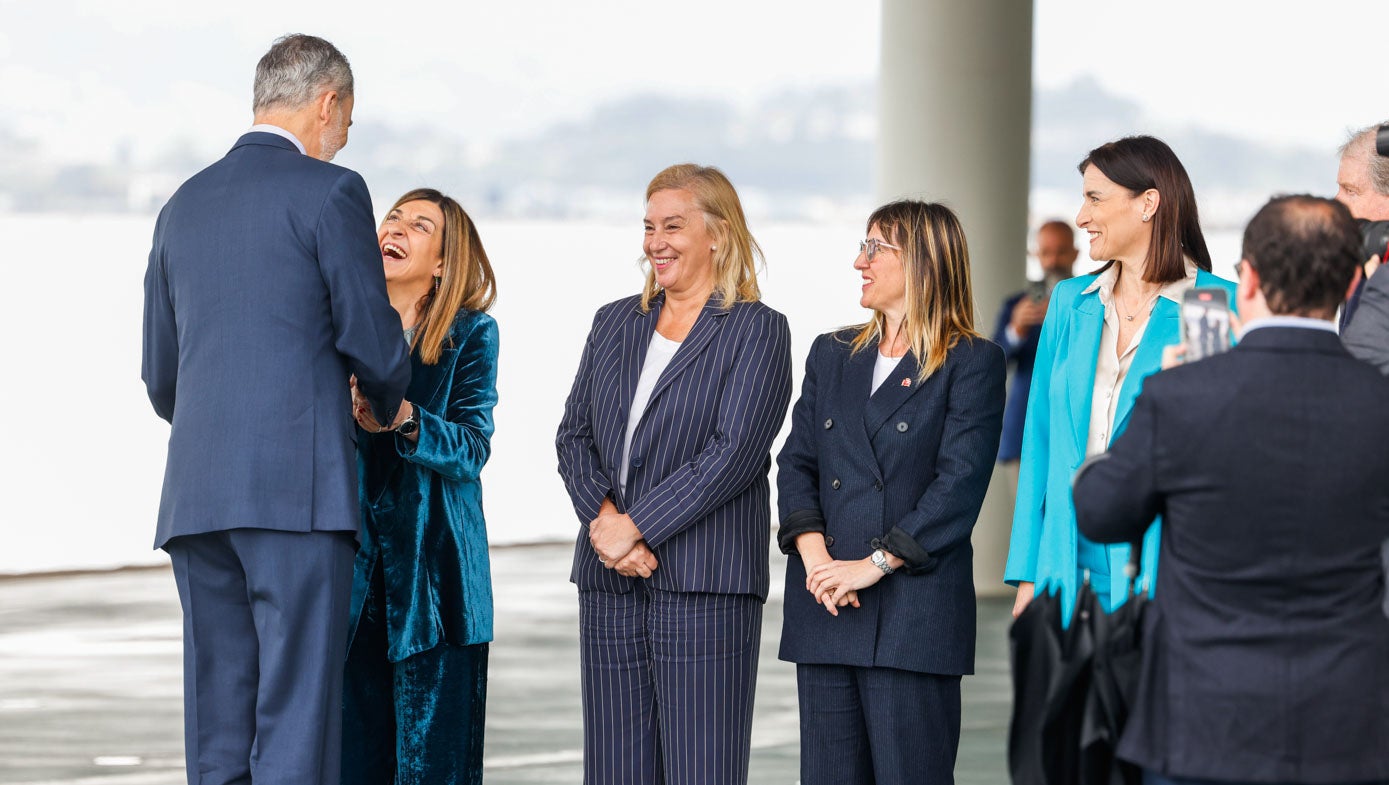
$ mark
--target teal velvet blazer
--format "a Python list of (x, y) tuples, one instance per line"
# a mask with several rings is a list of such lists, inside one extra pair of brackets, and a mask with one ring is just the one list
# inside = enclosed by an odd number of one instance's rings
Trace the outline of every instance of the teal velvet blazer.
[(417, 350), (411, 354), (412, 379), (405, 397), (419, 412), (420, 425), (417, 444), (394, 433), (374, 434), (358, 430), (358, 459), (362, 516), (361, 543), (355, 562), (350, 625), (354, 636), (378, 557), (383, 570), (389, 659), (395, 663), (444, 642), (467, 645), (491, 641), (493, 619), (489, 556), (479, 476), (489, 456), (496, 394), (497, 322), (484, 313), (465, 310), (459, 312), (438, 364), (424, 365)]
[[(1103, 308), (1098, 292), (1083, 293), (1099, 276), (1092, 274), (1066, 280), (1056, 285), (1041, 331), (1025, 421), (1019, 481), (1005, 581), (1014, 585), (1024, 580), (1037, 583), (1036, 592), (1059, 590), (1064, 618), (1069, 620), (1079, 586), (1078, 567), (1079, 540), (1071, 491), (1072, 480), (1085, 455), (1103, 323)], [(1160, 370), (1163, 348), (1180, 341), (1180, 305), (1158, 296), (1120, 392), (1111, 442), (1124, 430), (1145, 378)], [(1110, 572), (1109, 598), (1111, 609), (1125, 602), (1129, 588), (1123, 571), (1130, 557), (1129, 545), (1105, 545)], [(1140, 582), (1155, 587), (1160, 517), (1144, 536)], [(1195, 287), (1225, 287), (1233, 304), (1235, 284), (1198, 269)]]

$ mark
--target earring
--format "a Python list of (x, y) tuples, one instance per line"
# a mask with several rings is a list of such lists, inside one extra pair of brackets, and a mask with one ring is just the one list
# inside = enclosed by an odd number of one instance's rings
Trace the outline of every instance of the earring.
[(711, 251), (712, 252), (717, 250), (717, 246), (715, 245), (711, 245), (710, 249)]
[(1147, 222), (1150, 220), (1150, 216), (1148, 213), (1144, 213), (1141, 217), (1143, 222)]
[(436, 294), (439, 289), (441, 282), (441, 276), (434, 276), (434, 290)]

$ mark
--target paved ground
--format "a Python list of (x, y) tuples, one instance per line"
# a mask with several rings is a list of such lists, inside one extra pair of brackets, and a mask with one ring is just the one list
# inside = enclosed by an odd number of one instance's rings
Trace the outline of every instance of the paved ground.
[[(98, 574), (0, 580), (0, 783), (32, 785), (172, 785), (182, 782), (180, 612), (171, 572), (155, 569)], [(485, 779), (498, 785), (530, 783), (578, 783), (581, 779), (576, 601), (567, 579), (569, 548), (560, 545), (496, 549), (493, 554), (497, 601), (496, 641), (491, 651)], [(964, 680), (964, 726), (956, 780), (963, 785), (998, 785), (1006, 782), (1005, 749), (1010, 692), (1006, 655), (1007, 601), (981, 602), (977, 675)], [(790, 785), (797, 782), (797, 716), (793, 668), (774, 659), (781, 621), (780, 596), (767, 604), (754, 726), (751, 782)], [(781, 577), (777, 570), (772, 583), (779, 594)]]

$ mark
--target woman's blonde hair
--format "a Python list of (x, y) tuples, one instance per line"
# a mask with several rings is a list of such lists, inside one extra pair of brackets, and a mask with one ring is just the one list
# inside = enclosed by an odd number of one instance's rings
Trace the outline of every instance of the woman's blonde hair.
[[(665, 190), (685, 190), (693, 196), (695, 204), (704, 214), (705, 226), (714, 238), (713, 262), (715, 271), (714, 292), (720, 296), (722, 309), (729, 309), (737, 302), (755, 302), (761, 298), (756, 275), (757, 261), (763, 259), (762, 251), (749, 231), (741, 204), (733, 185), (719, 169), (686, 163), (668, 167), (653, 178), (646, 189), (646, 198), (648, 202), (655, 193)], [(641, 304), (643, 311), (649, 311), (651, 301), (660, 291), (653, 268), (644, 260), (648, 266)]]
[[(919, 367), (918, 380), (923, 381), (945, 363), (948, 352), (954, 348), (962, 337), (981, 338), (974, 326), (974, 311), (969, 260), (966, 238), (958, 218), (944, 205), (913, 200), (901, 200), (879, 207), (867, 220), (867, 231), (876, 225), (888, 242), (899, 247), (905, 281), (906, 310), (901, 328)], [(856, 353), (886, 335), (886, 315), (876, 309), (873, 318), (861, 326), (852, 341), (852, 350)]]
[(411, 345), (412, 350), (418, 349), (425, 365), (432, 365), (438, 362), (448, 340), (453, 323), (460, 309), (486, 312), (495, 301), (496, 291), (494, 274), (474, 223), (457, 201), (432, 188), (418, 188), (405, 194), (395, 201), (392, 211), (409, 202), (420, 200), (434, 203), (440, 210), (444, 219), (441, 237), (442, 268), (433, 288), (421, 299), (417, 307), (420, 314)]

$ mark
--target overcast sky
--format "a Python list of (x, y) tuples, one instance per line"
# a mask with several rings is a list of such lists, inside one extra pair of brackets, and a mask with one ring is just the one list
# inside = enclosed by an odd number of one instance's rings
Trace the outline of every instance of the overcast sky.
[[(775, 89), (872, 80), (878, 63), (879, 4), (870, 0), (700, 0), (693, 2), (535, 0), (378, 3), (372, 13), (361, 3), (314, 4), (295, 0), (239, 0), (233, 4), (178, 0), (51, 0), (41, 3), (0, 0), (0, 127), (42, 139), (49, 154), (76, 161), (105, 159), (122, 139), (136, 139), (137, 156), (180, 140), (219, 151), (249, 120), (250, 84), (255, 61), (277, 35), (291, 31), (313, 32), (333, 40), (352, 60), (358, 81), (358, 122), (454, 128), (467, 140), (486, 141), (511, 137), (560, 119), (581, 116), (598, 101), (639, 91), (675, 95), (730, 96), (749, 103)], [(1389, 115), (1388, 8), (1382, 0), (1256, 3), (1233, 0), (1167, 0), (1163, 2), (1036, 0), (1034, 81), (1052, 87), (1087, 75), (1142, 106), (1154, 122), (1153, 132), (1193, 124), (1281, 142), (1334, 147), (1348, 126), (1368, 124)]]

